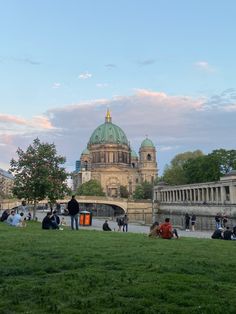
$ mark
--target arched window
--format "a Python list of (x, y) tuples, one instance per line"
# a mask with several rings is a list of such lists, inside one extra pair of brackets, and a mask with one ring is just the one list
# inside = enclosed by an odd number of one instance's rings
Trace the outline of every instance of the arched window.
[(150, 161), (152, 160), (152, 157), (149, 153), (147, 156), (147, 160)]

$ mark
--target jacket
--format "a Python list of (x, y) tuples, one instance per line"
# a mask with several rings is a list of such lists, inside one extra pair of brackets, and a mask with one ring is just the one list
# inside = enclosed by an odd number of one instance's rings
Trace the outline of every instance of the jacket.
[(79, 204), (76, 199), (71, 199), (68, 203), (68, 209), (69, 215), (73, 216), (79, 213)]

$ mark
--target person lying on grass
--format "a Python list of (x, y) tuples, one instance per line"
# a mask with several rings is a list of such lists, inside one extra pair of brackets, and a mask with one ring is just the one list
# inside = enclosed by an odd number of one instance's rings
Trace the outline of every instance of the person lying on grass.
[(170, 239), (174, 237), (177, 237), (175, 238), (179, 239), (179, 237), (176, 229), (173, 229), (169, 218), (166, 218), (164, 223), (162, 225), (161, 223), (160, 230), (160, 237), (164, 239)]

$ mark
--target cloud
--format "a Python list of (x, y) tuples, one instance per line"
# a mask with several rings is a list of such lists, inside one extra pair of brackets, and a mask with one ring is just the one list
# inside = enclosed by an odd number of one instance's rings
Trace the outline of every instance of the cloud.
[(141, 66), (146, 66), (154, 64), (156, 61), (153, 59), (144, 59), (146, 60), (142, 60), (138, 61), (138, 64)]
[(104, 88), (108, 87), (108, 84), (106, 83), (98, 83), (97, 82), (96, 87), (100, 88)]
[(0, 57), (1, 58), (1, 62), (8, 61), (12, 61), (20, 63), (28, 64), (33, 65), (39, 65), (42, 63), (40, 62), (35, 60), (28, 57), (7, 57), (1, 56), (3, 57)]
[(52, 86), (53, 89), (59, 89), (61, 87), (61, 83), (54, 82)]
[(87, 72), (83, 72), (85, 73), (81, 73), (79, 76), (79, 79), (85, 80), (91, 78), (92, 76), (92, 74)]
[(166, 151), (176, 150), (178, 147), (179, 146), (161, 146), (159, 149), (159, 151), (163, 152)]
[(37, 131), (51, 130), (54, 128), (48, 118), (49, 117), (43, 116), (36, 116), (31, 119), (27, 119), (20, 117), (12, 115), (2, 114), (0, 114), (0, 123), (2, 130), (10, 131), (14, 133), (14, 129), (16, 133), (20, 131), (25, 132), (31, 130), (39, 130)]
[(158, 167), (162, 170), (166, 164), (178, 153), (190, 150), (202, 149), (206, 153), (218, 148), (234, 149), (236, 128), (235, 89), (231, 88), (209, 98), (203, 97), (196, 98), (185, 95), (170, 95), (162, 91), (156, 91), (141, 89), (136, 89), (131, 96), (117, 96), (110, 99), (98, 99), (67, 105), (49, 110), (42, 115), (30, 119), (14, 116), (0, 114), (1, 129), (0, 134), (0, 151), (2, 163), (11, 159), (18, 146), (27, 147), (37, 135), (42, 140), (55, 143), (59, 153), (65, 155), (67, 159), (67, 166), (73, 171), (75, 162), (79, 158), (82, 151), (86, 147), (90, 137), (95, 128), (104, 123), (107, 106), (110, 108), (113, 122), (124, 130), (133, 149), (137, 152), (146, 133), (156, 146), (157, 151)]
[(213, 110), (232, 112), (230, 111), (235, 111), (236, 103), (236, 89), (232, 88), (225, 90), (220, 94), (218, 95), (213, 95), (205, 102), (204, 107), (205, 110), (210, 110), (215, 109)]
[(200, 70), (205, 72), (210, 73), (215, 72), (215, 69), (206, 61), (199, 61), (195, 63), (194, 62), (195, 67)]
[(110, 68), (115, 68), (117, 66), (115, 64), (109, 63), (111, 64), (106, 64), (105, 67)]

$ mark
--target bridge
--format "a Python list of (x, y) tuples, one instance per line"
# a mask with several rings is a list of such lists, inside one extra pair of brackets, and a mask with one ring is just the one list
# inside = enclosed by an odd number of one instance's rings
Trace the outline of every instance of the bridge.
[[(152, 200), (134, 200), (122, 198), (103, 197), (97, 196), (76, 196), (77, 201), (80, 203), (82, 208), (85, 203), (91, 209), (95, 210), (103, 205), (107, 205), (112, 207), (114, 211), (101, 211), (101, 213), (104, 213), (104, 216), (114, 216), (121, 215), (127, 213), (129, 216), (130, 221), (136, 221), (149, 224), (152, 222), (153, 210), (153, 205)], [(1, 204), (1, 208), (4, 209), (8, 208), (12, 208), (21, 204), (21, 201), (16, 201), (6, 200)], [(71, 198), (66, 198), (57, 201), (58, 203), (63, 204), (67, 204)], [(47, 203), (49, 201), (45, 200), (38, 203), (40, 204), (38, 205)]]

